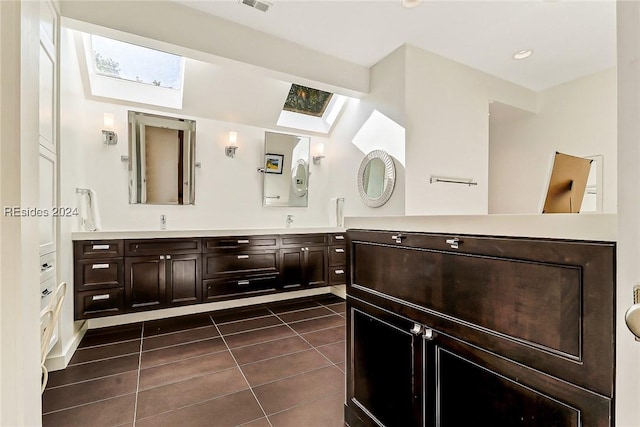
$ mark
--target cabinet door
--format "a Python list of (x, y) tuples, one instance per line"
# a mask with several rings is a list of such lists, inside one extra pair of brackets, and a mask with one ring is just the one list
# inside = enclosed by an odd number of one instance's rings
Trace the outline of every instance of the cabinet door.
[(413, 323), (405, 319), (364, 304), (348, 300), (348, 354), (347, 379), (347, 406), (368, 426), (405, 427), (424, 426), (423, 396), (425, 395), (424, 382), (425, 359), (424, 342), (421, 335), (412, 333)]
[(147, 257), (125, 257), (125, 289), (126, 307), (132, 309), (158, 308), (166, 305), (165, 261), (163, 256), (151, 256)]
[(302, 286), (303, 280), (304, 251), (299, 247), (296, 248), (282, 249), (280, 253), (281, 257), (281, 269), (282, 285), (286, 288)]
[(180, 305), (197, 303), (202, 301), (201, 266), (201, 254), (188, 254), (186, 255), (167, 255), (166, 260), (167, 267), (166, 272), (166, 276), (168, 299), (169, 305)]
[(310, 286), (324, 286), (328, 284), (327, 275), (328, 266), (327, 261), (327, 247), (305, 247), (304, 256), (303, 284)]

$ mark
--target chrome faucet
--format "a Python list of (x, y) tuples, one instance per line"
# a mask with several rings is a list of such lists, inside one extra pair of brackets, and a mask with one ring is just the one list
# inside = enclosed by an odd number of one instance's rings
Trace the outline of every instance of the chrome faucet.
[(291, 224), (294, 220), (293, 219), (293, 215), (287, 215), (286, 218), (286, 228), (289, 228)]

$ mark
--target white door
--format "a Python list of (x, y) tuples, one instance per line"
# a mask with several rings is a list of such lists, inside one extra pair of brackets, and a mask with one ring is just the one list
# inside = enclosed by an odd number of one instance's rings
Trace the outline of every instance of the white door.
[(617, 273), (616, 364), (616, 427), (640, 427), (640, 345), (626, 327), (624, 320), (624, 313), (633, 302), (632, 291), (634, 284), (640, 283), (640, 2), (617, 1), (618, 49), (618, 222)]

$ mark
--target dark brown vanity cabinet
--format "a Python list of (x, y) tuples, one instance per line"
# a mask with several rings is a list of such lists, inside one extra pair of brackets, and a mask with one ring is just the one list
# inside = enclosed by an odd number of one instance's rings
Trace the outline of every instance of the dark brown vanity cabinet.
[(105, 240), (101, 241), (74, 241), (74, 255), (76, 260), (74, 267), (74, 287), (75, 295), (74, 312), (75, 318), (84, 318), (120, 314), (124, 312), (124, 265), (123, 258), (124, 248), (122, 240)]
[(201, 274), (201, 239), (145, 239), (143, 240), (125, 240), (125, 302), (127, 309), (135, 311), (197, 303), (202, 301)]
[(298, 289), (346, 283), (346, 256), (345, 233), (299, 234), (203, 237), (195, 238), (159, 238), (89, 241), (74, 241), (75, 261), (75, 318), (79, 319), (247, 297)]
[(280, 251), (281, 263), (281, 276), (282, 286), (289, 289), (293, 288), (317, 286), (325, 286), (329, 284), (328, 275), (328, 259), (327, 234), (300, 234), (298, 235), (282, 235), (282, 247)]
[(235, 298), (242, 296), (252, 296), (275, 292), (279, 286), (279, 269), (280, 257), (278, 249), (278, 235), (273, 235), (267, 236), (235, 236), (204, 239), (204, 252), (203, 277), (204, 301), (214, 301)]
[[(612, 426), (614, 402), (614, 331), (615, 247), (614, 243), (482, 236), (455, 236), (421, 233), (394, 233), (354, 230), (349, 232), (350, 275), (347, 287), (348, 329), (347, 398), (345, 417), (351, 426), (425, 426), (452, 427), (472, 425), (548, 427)], [(380, 373), (389, 368), (394, 374)]]

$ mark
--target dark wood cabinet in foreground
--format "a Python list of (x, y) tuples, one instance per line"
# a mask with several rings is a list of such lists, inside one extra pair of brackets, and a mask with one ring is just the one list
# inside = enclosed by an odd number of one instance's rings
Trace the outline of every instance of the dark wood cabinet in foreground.
[(350, 426), (449, 427), (468, 426), (609, 427), (614, 425), (614, 332), (615, 245), (611, 243), (522, 238), (459, 236), (419, 233), (394, 233), (354, 230), (348, 232), (350, 275), (347, 287), (347, 397), (344, 417)]
[(307, 288), (344, 284), (346, 278), (345, 233), (312, 233), (306, 234), (208, 237), (204, 238), (181, 238), (74, 241), (75, 272), (74, 276), (75, 298), (75, 319), (81, 319), (247, 297)]

